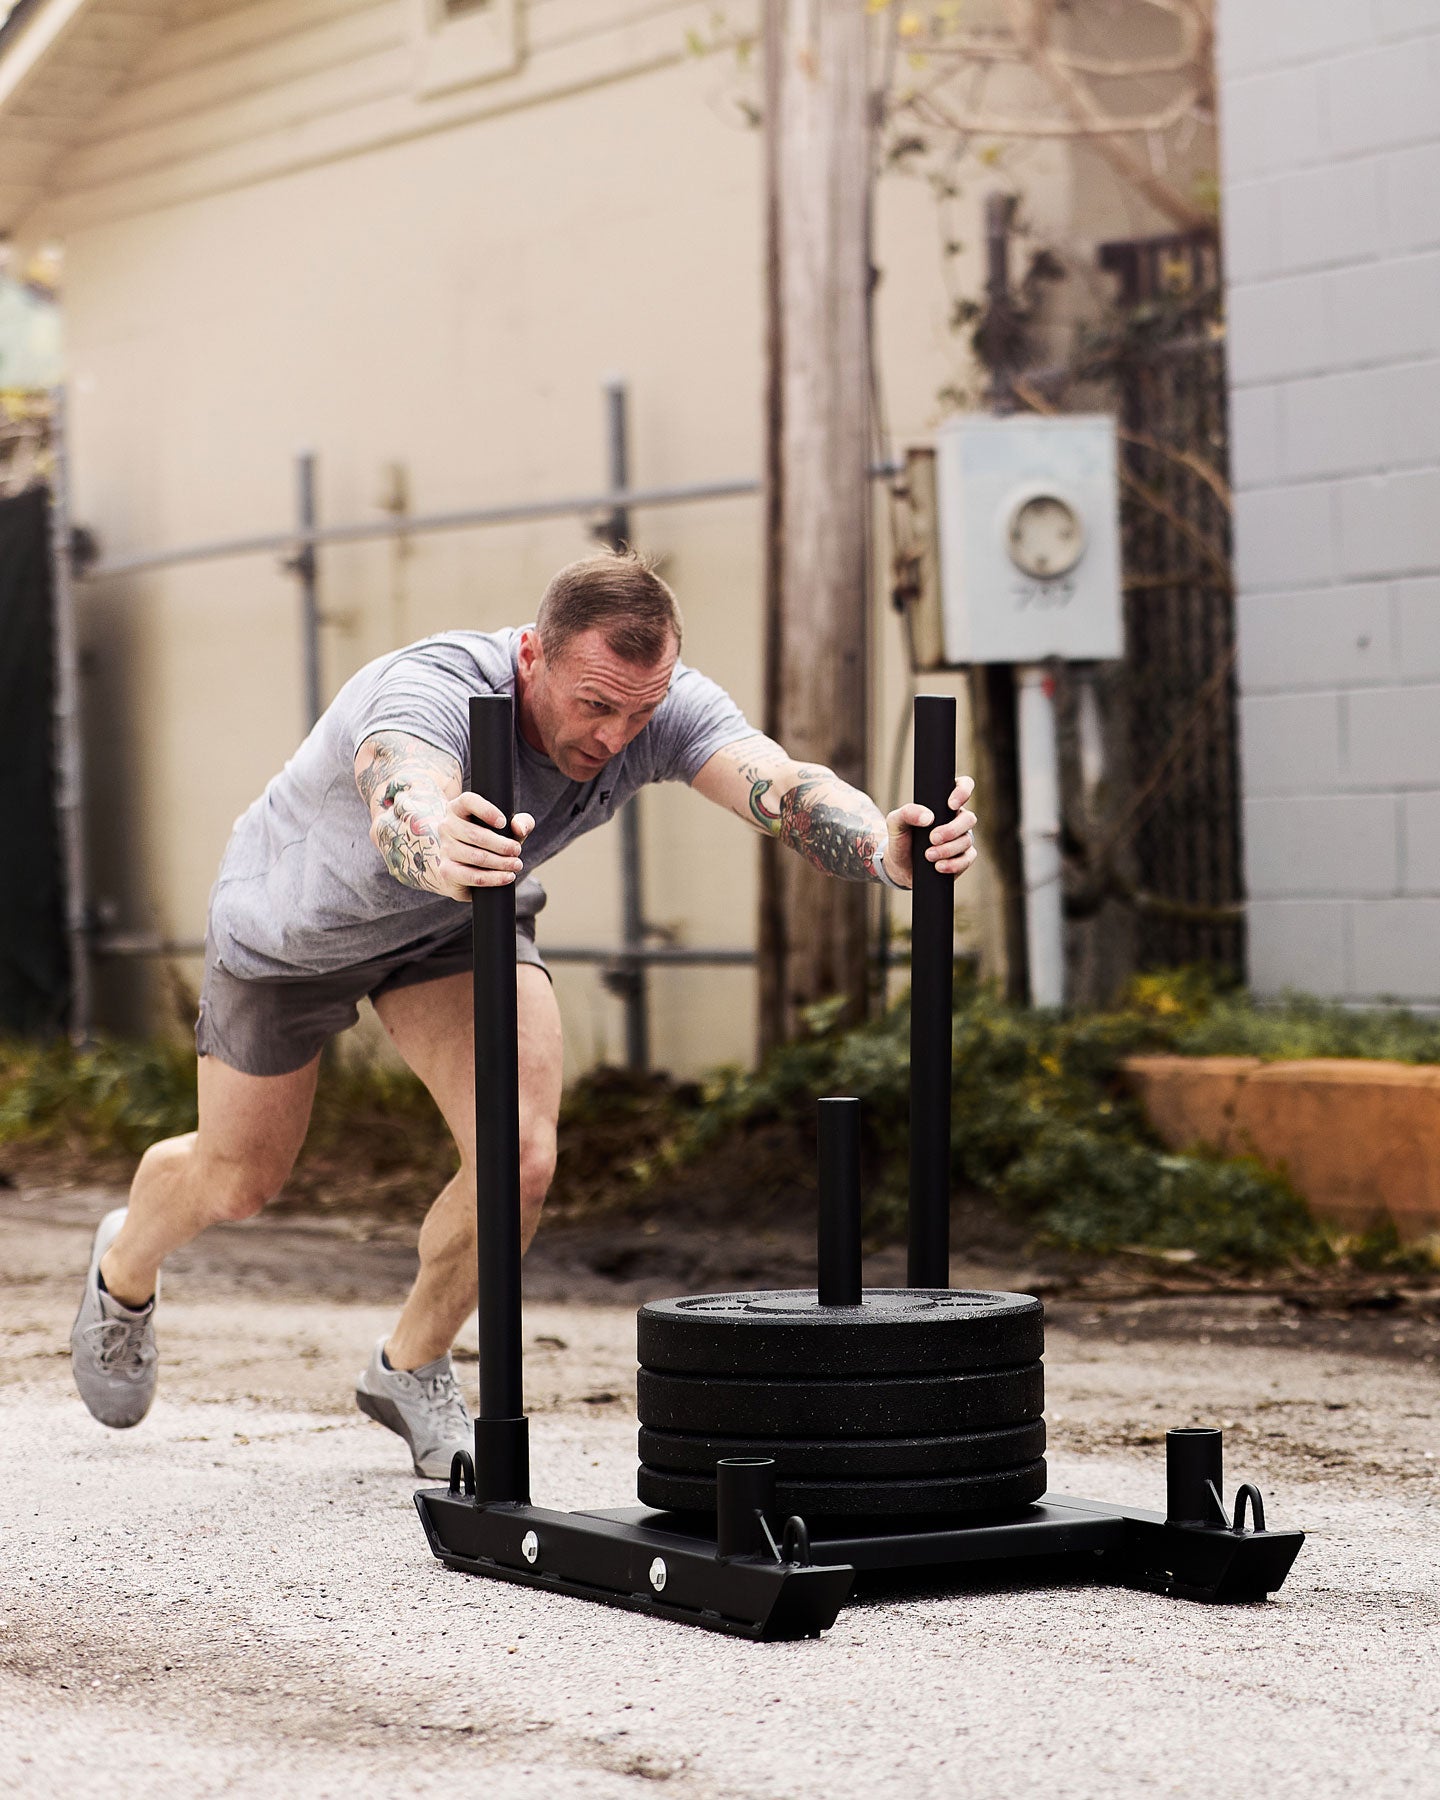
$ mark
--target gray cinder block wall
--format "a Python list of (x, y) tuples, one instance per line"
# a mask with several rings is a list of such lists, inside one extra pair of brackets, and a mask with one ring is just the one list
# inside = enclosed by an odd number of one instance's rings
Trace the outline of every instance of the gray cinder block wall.
[(1440, 0), (1219, 0), (1219, 39), (1224, 241), (1227, 274), (1244, 798), (1252, 987), (1264, 994), (1291, 988), (1349, 1001), (1440, 1002)]

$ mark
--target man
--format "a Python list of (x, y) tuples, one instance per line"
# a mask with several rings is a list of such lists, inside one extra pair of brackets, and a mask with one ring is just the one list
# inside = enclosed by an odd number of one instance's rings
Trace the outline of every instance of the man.
[[(357, 1404), (408, 1442), (416, 1474), (442, 1476), (471, 1431), (450, 1362), (450, 1344), (476, 1301), (473, 1040), (469, 901), (473, 888), (516, 883), (522, 1234), (528, 1247), (554, 1170), (562, 1058), (560, 1016), (534, 936), (544, 890), (527, 874), (573, 838), (608, 819), (644, 783), (677, 779), (839, 878), (911, 885), (911, 830), (935, 826), (931, 814), (913, 802), (885, 817), (871, 800), (822, 767), (798, 763), (750, 726), (723, 690), (680, 662), (681, 623), (672, 592), (637, 556), (604, 552), (563, 568), (548, 585), (533, 625), (497, 633), (447, 632), (375, 661), (349, 680), (290, 762), (236, 824), (211, 899), (197, 1037), (198, 1130), (147, 1149), (124, 1207), (101, 1221), (71, 1342), (75, 1381), (93, 1416), (111, 1427), (133, 1426), (147, 1414), (159, 1373), (153, 1322), (163, 1260), (216, 1221), (254, 1216), (282, 1187), (304, 1142), (323, 1043), (356, 1020), (367, 995), (393, 1043), (433, 1096), (460, 1150), (461, 1168), (430, 1208), (419, 1233), (420, 1272), (397, 1322), (358, 1380)], [(516, 696), (516, 815), (508, 820), (485, 796), (467, 790), (468, 696), (488, 690)], [(924, 854), (947, 874), (962, 874), (974, 860), (973, 814), (930, 830)], [(959, 781), (950, 805), (963, 808), (973, 784)]]

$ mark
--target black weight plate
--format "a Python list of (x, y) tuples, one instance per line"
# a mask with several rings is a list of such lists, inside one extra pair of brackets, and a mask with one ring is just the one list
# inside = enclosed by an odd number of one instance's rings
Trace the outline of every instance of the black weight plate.
[(1043, 1410), (1043, 1364), (1035, 1362), (1017, 1368), (907, 1377), (862, 1377), (849, 1380), (717, 1378), (639, 1370), (637, 1386), (639, 1424), (653, 1429), (761, 1438), (872, 1438), (884, 1436), (944, 1436), (1008, 1426), (1038, 1418)]
[[(819, 1517), (913, 1516), (1000, 1511), (1031, 1503), (1046, 1492), (1047, 1476), (1043, 1458), (1016, 1468), (983, 1474), (932, 1479), (881, 1481), (778, 1481), (776, 1490), (777, 1512), (782, 1516), (797, 1514), (811, 1521)], [(715, 1479), (641, 1467), (637, 1477), (638, 1498), (645, 1505), (667, 1511), (715, 1512)]]
[(948, 1436), (867, 1438), (839, 1440), (741, 1438), (640, 1429), (638, 1447), (640, 1461), (654, 1470), (709, 1475), (722, 1457), (773, 1457), (780, 1479), (854, 1479), (938, 1476), (994, 1472), (1027, 1463), (1044, 1454), (1046, 1429), (1041, 1419), (1001, 1429)]
[(648, 1303), (638, 1311), (637, 1360), (643, 1367), (677, 1373), (729, 1376), (829, 1376), (911, 1374), (1019, 1366), (1043, 1355), (1043, 1309), (1039, 1300), (1023, 1294), (940, 1289), (867, 1289), (858, 1307), (820, 1307), (815, 1290), (784, 1290), (685, 1297)]

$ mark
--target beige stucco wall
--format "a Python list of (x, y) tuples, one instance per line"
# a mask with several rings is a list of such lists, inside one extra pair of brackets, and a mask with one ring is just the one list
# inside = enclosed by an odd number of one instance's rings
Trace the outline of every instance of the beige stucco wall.
[[(133, 138), (144, 109), (132, 95), (115, 129), (134, 172), (105, 184), (105, 116), (29, 226), (63, 237), (75, 512), (112, 555), (276, 528), (293, 517), (293, 453), (303, 445), (319, 455), (321, 516), (330, 522), (375, 517), (392, 463), (403, 467), (413, 510), (427, 512), (597, 489), (604, 478), (601, 378), (618, 371), (630, 382), (632, 478), (637, 485), (681, 483), (759, 471), (762, 378), (760, 141), (728, 104), (736, 76), (727, 59), (684, 55), (684, 27), (709, 9), (677, 5), (595, 50), (596, 77), (544, 97), (545, 51), (485, 91), (502, 99), (508, 79), (540, 98), (265, 173), (278, 126), (259, 123), (204, 192), (175, 130), (163, 166), (141, 167)], [(229, 824), (295, 746), (303, 721), (296, 584), (268, 557), (252, 557), (87, 584), (82, 597), (93, 891), (107, 919), (170, 939), (196, 939)], [(448, 625), (491, 627), (527, 619), (549, 572), (590, 543), (581, 521), (557, 521), (323, 551), (324, 691), (386, 648)], [(877, 330), (889, 428), (896, 446), (928, 436), (957, 365), (931, 194), (920, 182), (886, 178), (879, 189)], [(759, 715), (759, 503), (731, 500), (639, 514), (636, 540), (663, 555), (687, 616), (687, 655)], [(645, 795), (646, 914), (688, 944), (750, 944), (759, 848), (741, 827), (684, 791)], [(656, 971), (651, 980), (655, 1059), (685, 1073), (749, 1056), (755, 1023), (749, 971)], [(619, 834), (598, 832), (549, 865), (542, 942), (617, 942)], [(1068, 152), (1045, 144), (1022, 158), (1028, 217), (1039, 235), (1113, 229), (1102, 182), (1078, 197)], [(588, 969), (556, 971), (572, 1070), (623, 1048), (622, 1011)], [(877, 505), (877, 794), (906, 690), (898, 626), (886, 606), (884, 509)], [(112, 1022), (131, 1024), (168, 1004), (157, 967), (106, 965), (99, 993)], [(979, 186), (960, 282), (980, 287)], [(961, 930), (982, 937), (986, 881), (971, 880)], [(625, 14), (623, 0), (591, 0), (590, 20)], [(248, 10), (191, 0), (212, 22)], [(345, 6), (305, 3), (344, 22)], [(583, 41), (564, 52), (583, 71)]]

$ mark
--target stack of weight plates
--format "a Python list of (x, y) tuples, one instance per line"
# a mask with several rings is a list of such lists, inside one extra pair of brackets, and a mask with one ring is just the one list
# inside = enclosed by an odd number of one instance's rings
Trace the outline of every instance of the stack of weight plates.
[(642, 1307), (638, 1320), (639, 1500), (666, 1510), (714, 1511), (717, 1459), (764, 1456), (775, 1460), (778, 1508), (784, 1514), (855, 1518), (991, 1512), (1029, 1503), (1045, 1492), (1043, 1401), (1043, 1310), (1038, 1299), (1021, 1294), (913, 1289), (869, 1289), (856, 1307), (820, 1306), (814, 1290), (742, 1293), (663, 1300)]

